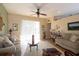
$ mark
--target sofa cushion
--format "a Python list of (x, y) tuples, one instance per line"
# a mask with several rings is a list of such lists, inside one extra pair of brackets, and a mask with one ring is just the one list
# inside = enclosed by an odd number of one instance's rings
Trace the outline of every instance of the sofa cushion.
[(6, 34), (6, 35), (12, 43), (15, 43), (16, 39), (15, 40), (16, 37), (9, 34)]
[(3, 46), (6, 47), (12, 46), (13, 44), (6, 35), (4, 38), (5, 38), (3, 41)]
[(76, 35), (72, 35), (70, 39), (70, 41), (75, 42), (79, 39), (78, 38)]
[(13, 43), (17, 42), (16, 41), (15, 37), (11, 36), (10, 38), (9, 36), (9, 40)]
[(69, 40), (72, 34), (68, 33), (63, 33), (62, 35), (63, 39)]
[[(71, 51), (75, 53), (79, 53), (79, 35), (76, 35), (78, 37), (77, 40), (75, 40), (75, 42), (73, 42), (69, 40), (71, 39), (71, 36), (75, 35), (75, 34), (69, 34), (72, 35), (70, 36), (70, 39), (64, 38), (63, 39), (55, 39), (56, 44), (60, 45), (62, 47)], [(64, 35), (64, 37), (67, 37)], [(67, 34), (66, 34), (67, 35)], [(76, 38), (75, 38), (76, 39)]]
[(1, 48), (4, 46), (2, 45), (3, 43), (4, 38), (0, 36), (0, 48)]

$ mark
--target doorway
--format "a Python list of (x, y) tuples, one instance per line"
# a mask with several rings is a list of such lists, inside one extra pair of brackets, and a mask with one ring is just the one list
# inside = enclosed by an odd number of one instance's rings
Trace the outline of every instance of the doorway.
[(34, 42), (37, 43), (40, 41), (40, 22), (38, 21), (34, 21), (22, 20), (21, 25), (21, 33), (20, 37), (21, 45), (21, 55), (25, 55), (24, 54), (28, 45), (28, 43), (32, 43), (32, 35), (34, 35)]

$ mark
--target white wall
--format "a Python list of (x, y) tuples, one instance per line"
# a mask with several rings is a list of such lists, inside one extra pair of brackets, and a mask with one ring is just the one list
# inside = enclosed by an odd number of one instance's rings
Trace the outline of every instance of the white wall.
[(8, 14), (6, 10), (2, 4), (0, 4), (0, 18), (1, 16), (4, 24), (5, 24), (2, 29), (2, 31), (0, 31), (0, 34), (3, 34), (4, 32), (4, 34), (8, 32)]
[[(17, 23), (18, 25), (18, 31), (16, 31), (12, 34), (16, 35), (16, 36), (19, 41), (20, 35), (20, 29), (21, 21), (24, 20), (29, 20), (40, 21), (41, 28), (43, 24), (44, 25), (46, 26), (48, 19), (42, 18), (39, 19), (41, 20), (37, 20), (37, 18), (25, 16), (13, 14), (8, 14), (8, 24), (9, 28), (11, 28), (13, 23)], [(41, 31), (41, 40), (42, 38), (42, 29)]]
[(79, 30), (68, 30), (68, 26), (67, 26), (69, 22), (74, 22), (79, 21), (79, 15), (75, 15), (73, 16), (72, 16), (60, 19), (56, 21), (55, 22), (52, 18), (52, 24), (51, 28), (53, 29), (55, 25), (59, 26), (60, 28), (58, 29), (62, 32), (64, 32), (68, 33), (66, 32), (71, 33), (79, 33)]

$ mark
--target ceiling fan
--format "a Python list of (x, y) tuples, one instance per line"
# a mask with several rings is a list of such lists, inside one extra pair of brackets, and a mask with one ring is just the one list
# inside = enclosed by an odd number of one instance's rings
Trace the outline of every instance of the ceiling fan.
[(48, 15), (40, 12), (41, 7), (37, 7), (36, 12), (35, 11), (31, 11), (34, 12), (37, 16), (38, 17), (41, 15), (46, 16)]

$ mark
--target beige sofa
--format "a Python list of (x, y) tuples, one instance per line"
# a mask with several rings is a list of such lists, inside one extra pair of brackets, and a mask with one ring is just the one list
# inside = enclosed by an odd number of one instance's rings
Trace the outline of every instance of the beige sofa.
[[(63, 37), (59, 37), (55, 39), (56, 44), (57, 44), (62, 47), (71, 51), (77, 54), (78, 52), (79, 54), (79, 35), (77, 34), (65, 33), (61, 36)], [(77, 36), (77, 40), (75, 40), (75, 38), (71, 36), (73, 36), (73, 35)]]
[(0, 54), (3, 53), (7, 53), (5, 52), (12, 53), (12, 55), (16, 56), (20, 56), (21, 55), (20, 44), (19, 42), (15, 41), (15, 43), (11, 42), (11, 39), (10, 41), (8, 37), (4, 35), (0, 35)]

